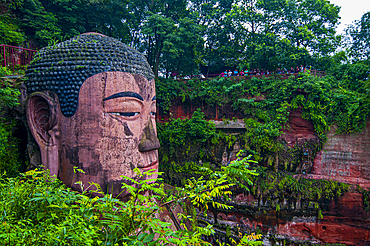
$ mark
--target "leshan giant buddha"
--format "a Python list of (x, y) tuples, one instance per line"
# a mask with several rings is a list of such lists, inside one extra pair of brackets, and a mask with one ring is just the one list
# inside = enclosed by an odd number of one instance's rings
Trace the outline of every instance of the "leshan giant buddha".
[[(73, 182), (80, 181), (86, 186), (91, 182), (99, 183), (103, 191), (116, 195), (121, 191), (122, 175), (128, 176), (135, 179), (140, 179), (133, 170), (137, 166), (142, 172), (150, 169), (158, 169), (158, 154), (159, 142), (156, 135), (156, 124), (155, 120), (156, 104), (154, 75), (144, 56), (135, 50), (115, 39), (96, 33), (88, 33), (76, 37), (51, 47), (40, 50), (32, 63), (29, 67), (26, 74), (28, 78), (27, 86), (28, 98), (26, 105), (27, 119), (31, 132), (40, 148), (43, 166), (59, 177), (68, 186), (78, 188)], [(81, 169), (86, 173), (73, 172), (74, 167)]]

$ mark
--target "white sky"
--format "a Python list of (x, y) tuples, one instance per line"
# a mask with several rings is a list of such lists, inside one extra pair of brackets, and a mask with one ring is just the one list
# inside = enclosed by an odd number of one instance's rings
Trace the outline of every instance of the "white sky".
[(330, 2), (331, 3), (341, 7), (341, 9), (339, 15), (341, 17), (339, 26), (337, 28), (337, 34), (341, 34), (348, 24), (351, 24), (353, 21), (358, 20), (362, 17), (363, 14), (370, 11), (370, 0), (329, 0)]

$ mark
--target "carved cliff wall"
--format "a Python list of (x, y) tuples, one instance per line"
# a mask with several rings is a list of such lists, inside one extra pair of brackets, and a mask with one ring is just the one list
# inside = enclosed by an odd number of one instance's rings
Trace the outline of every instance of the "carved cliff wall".
[[(364, 187), (370, 187), (370, 122), (369, 120), (362, 132), (349, 134), (336, 134), (336, 126), (332, 126), (330, 131), (327, 134), (327, 140), (321, 151), (318, 152), (313, 161), (311, 173), (308, 178), (333, 180), (353, 184), (358, 184)], [(174, 118), (190, 118), (193, 113), (197, 108), (202, 108), (207, 120), (214, 120), (217, 128), (222, 129), (228, 132), (240, 133), (244, 127), (242, 119), (246, 116), (242, 112), (236, 111), (229, 104), (222, 106), (215, 105), (211, 106), (207, 105), (203, 105), (198, 102), (186, 101), (182, 102), (181, 99), (177, 99), (172, 105), (168, 114), (160, 110), (157, 118), (159, 122), (168, 121), (170, 115)], [(318, 138), (315, 132), (313, 124), (309, 121), (301, 117), (302, 112), (301, 108), (290, 112), (289, 119), (287, 124), (278, 140), (283, 141), (290, 147), (293, 147), (297, 142), (309, 140)], [(240, 120), (226, 124), (220, 122), (224, 119), (232, 119), (233, 117)], [(257, 99), (263, 101), (263, 97)]]
[[(294, 207), (288, 205), (287, 201), (281, 201), (282, 206), (279, 211), (249, 194), (239, 190), (235, 190), (230, 205), (235, 206), (231, 211), (223, 210), (215, 210), (209, 213), (207, 217), (201, 218), (205, 221), (216, 225), (216, 236), (208, 240), (215, 242), (216, 238), (220, 241), (228, 242), (231, 236), (237, 238), (239, 230), (247, 233), (260, 232), (266, 236), (264, 241), (266, 245), (278, 243), (306, 244), (311, 243), (326, 243), (333, 244), (340, 243), (350, 245), (370, 245), (370, 215), (365, 211), (363, 194), (357, 189), (357, 185), (366, 188), (370, 188), (370, 122), (369, 120), (361, 133), (345, 134), (335, 134), (336, 127), (332, 126), (327, 135), (328, 139), (321, 150), (311, 160), (311, 172), (303, 174), (299, 174), (299, 178), (331, 180), (351, 184), (349, 191), (337, 199), (321, 202), (322, 214), (318, 215), (318, 210), (311, 204), (300, 201)], [(206, 119), (215, 120), (216, 127), (232, 134), (243, 133), (244, 123), (241, 119), (246, 116), (232, 109), (231, 105), (219, 106), (209, 106), (179, 100), (169, 109), (173, 118), (190, 118), (194, 110), (199, 107), (205, 112)], [(302, 110), (298, 109), (289, 113), (289, 120), (281, 136), (278, 140), (284, 142), (288, 147), (293, 148), (295, 144), (309, 140), (319, 140), (311, 122), (301, 117)], [(230, 148), (218, 148), (227, 150), (223, 155), (230, 162), (231, 151), (241, 146), (234, 146)], [(230, 120), (229, 124), (222, 123), (222, 118), (231, 119), (232, 117), (239, 118), (235, 122)], [(163, 113), (158, 119), (168, 120)]]
[(315, 158), (311, 177), (319, 179), (329, 179), (352, 184), (357, 184), (363, 187), (370, 188), (370, 122), (369, 120), (362, 132), (350, 134), (335, 134), (336, 127), (333, 125), (327, 135), (328, 139), (322, 150), (318, 154)]

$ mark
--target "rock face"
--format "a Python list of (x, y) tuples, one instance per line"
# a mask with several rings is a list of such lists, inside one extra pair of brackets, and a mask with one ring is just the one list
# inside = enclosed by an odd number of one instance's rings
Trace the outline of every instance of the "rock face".
[[(370, 188), (370, 122), (367, 122), (366, 127), (361, 133), (353, 134), (336, 134), (333, 126), (328, 134), (328, 140), (321, 151), (317, 154), (314, 160), (312, 172), (301, 177), (304, 178), (323, 179), (352, 184), (352, 188), (340, 198), (324, 205), (323, 217), (319, 219), (317, 212), (299, 211), (291, 209), (278, 212), (272, 211), (267, 208), (259, 207), (265, 214), (245, 212), (256, 208), (256, 201), (254, 197), (241, 194), (236, 195), (233, 200), (234, 207), (246, 206), (246, 208), (237, 211), (216, 213), (218, 223), (227, 226), (235, 227), (236, 225), (252, 232), (258, 227), (261, 232), (273, 234), (277, 238), (284, 241), (297, 242), (338, 243), (350, 245), (370, 245), (370, 218), (363, 205), (364, 196), (356, 191), (355, 184), (366, 188)], [(290, 112), (289, 122), (280, 139), (286, 141), (291, 148), (296, 142), (316, 138), (313, 126), (310, 122), (301, 118), (301, 110)]]
[[(367, 122), (366, 127), (361, 133), (353, 134), (335, 134), (336, 127), (332, 127), (327, 135), (328, 139), (322, 150), (318, 152), (314, 159), (311, 173), (300, 176), (303, 178), (332, 180), (354, 185), (348, 192), (338, 199), (323, 205), (322, 218), (318, 217), (317, 211), (306, 211), (291, 209), (287, 209), (277, 212), (266, 207), (259, 206), (253, 196), (242, 194), (235, 194), (232, 204), (236, 209), (231, 212), (225, 211), (216, 211), (208, 217), (209, 222), (215, 222), (219, 225), (218, 240), (227, 241), (227, 237), (222, 236), (227, 234), (227, 228), (231, 228), (231, 231), (236, 231), (240, 228), (250, 232), (258, 229), (265, 234), (271, 234), (280, 241), (300, 242), (344, 244), (351, 245), (370, 245), (370, 221), (369, 214), (365, 211), (363, 203), (363, 195), (356, 190), (355, 185), (370, 189), (370, 122)], [(286, 142), (289, 147), (293, 147), (296, 143), (313, 139), (318, 139), (312, 123), (301, 117), (302, 110), (298, 109), (289, 114), (289, 121), (280, 139)]]
[(366, 214), (362, 206), (362, 195), (358, 193), (353, 193), (347, 192), (336, 202), (332, 201), (329, 205), (328, 211), (324, 212), (322, 219), (314, 221), (293, 221), (285, 222), (281, 221), (277, 228), (276, 233), (300, 240), (317, 241), (323, 243), (339, 243), (353, 245), (367, 245), (370, 241), (370, 228), (368, 225), (369, 220), (366, 218)]
[(280, 138), (280, 140), (284, 140), (287, 144), (289, 147), (293, 147), (296, 142), (302, 140), (306, 140), (313, 139), (317, 138), (316, 133), (315, 133), (313, 124), (309, 121), (304, 119), (301, 117), (302, 111), (302, 109), (298, 109), (294, 111), (291, 111), (288, 117), (289, 120), (286, 127), (282, 130), (284, 133)]
[(319, 152), (314, 161), (313, 169), (311, 177), (314, 178), (327, 179), (354, 184), (358, 184), (363, 187), (370, 188), (370, 122), (367, 122), (365, 129), (361, 132), (356, 134), (345, 134), (335, 135), (335, 127), (332, 127), (328, 134), (328, 140), (322, 151)]
[(202, 218), (209, 223), (216, 223), (217, 232), (216, 237), (209, 241), (218, 241), (228, 242), (227, 230), (231, 231), (231, 237), (238, 238), (237, 231), (243, 231), (249, 234), (254, 231), (258, 230), (265, 235), (275, 235), (269, 239), (265, 238), (265, 245), (274, 245), (278, 242), (282, 245), (297, 245), (311, 243), (347, 244), (348, 245), (368, 245), (370, 242), (370, 231), (369, 220), (362, 206), (363, 200), (362, 194), (349, 192), (343, 195), (337, 202), (333, 201), (327, 204), (327, 209), (323, 212), (323, 216), (320, 220), (314, 210), (286, 209), (278, 211), (262, 206), (258, 206), (256, 199), (252, 196), (246, 195), (241, 193), (235, 196), (232, 203), (234, 207), (231, 212), (225, 211), (218, 211), (208, 214), (207, 218)]

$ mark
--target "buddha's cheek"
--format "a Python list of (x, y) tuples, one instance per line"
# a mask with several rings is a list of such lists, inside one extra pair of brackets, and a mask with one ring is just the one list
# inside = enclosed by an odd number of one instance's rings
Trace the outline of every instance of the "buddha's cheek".
[(137, 167), (138, 163), (143, 161), (141, 156), (138, 151), (138, 144), (135, 140), (131, 138), (127, 139), (121, 139), (113, 137), (104, 137), (99, 139), (97, 148), (93, 151), (99, 156), (99, 163), (101, 163), (103, 170), (108, 171), (108, 180), (114, 180), (121, 179), (120, 176), (123, 175), (133, 178), (135, 175), (133, 169)]
[(124, 175), (132, 178), (136, 176), (133, 169), (137, 167), (139, 162), (143, 162), (142, 157), (138, 150), (138, 139), (134, 137), (128, 128), (126, 122), (121, 122), (109, 116), (102, 122), (102, 137), (98, 140), (96, 148), (94, 150), (95, 154), (99, 157), (99, 162), (102, 166), (102, 170), (108, 171), (108, 180), (123, 180), (120, 176)]

